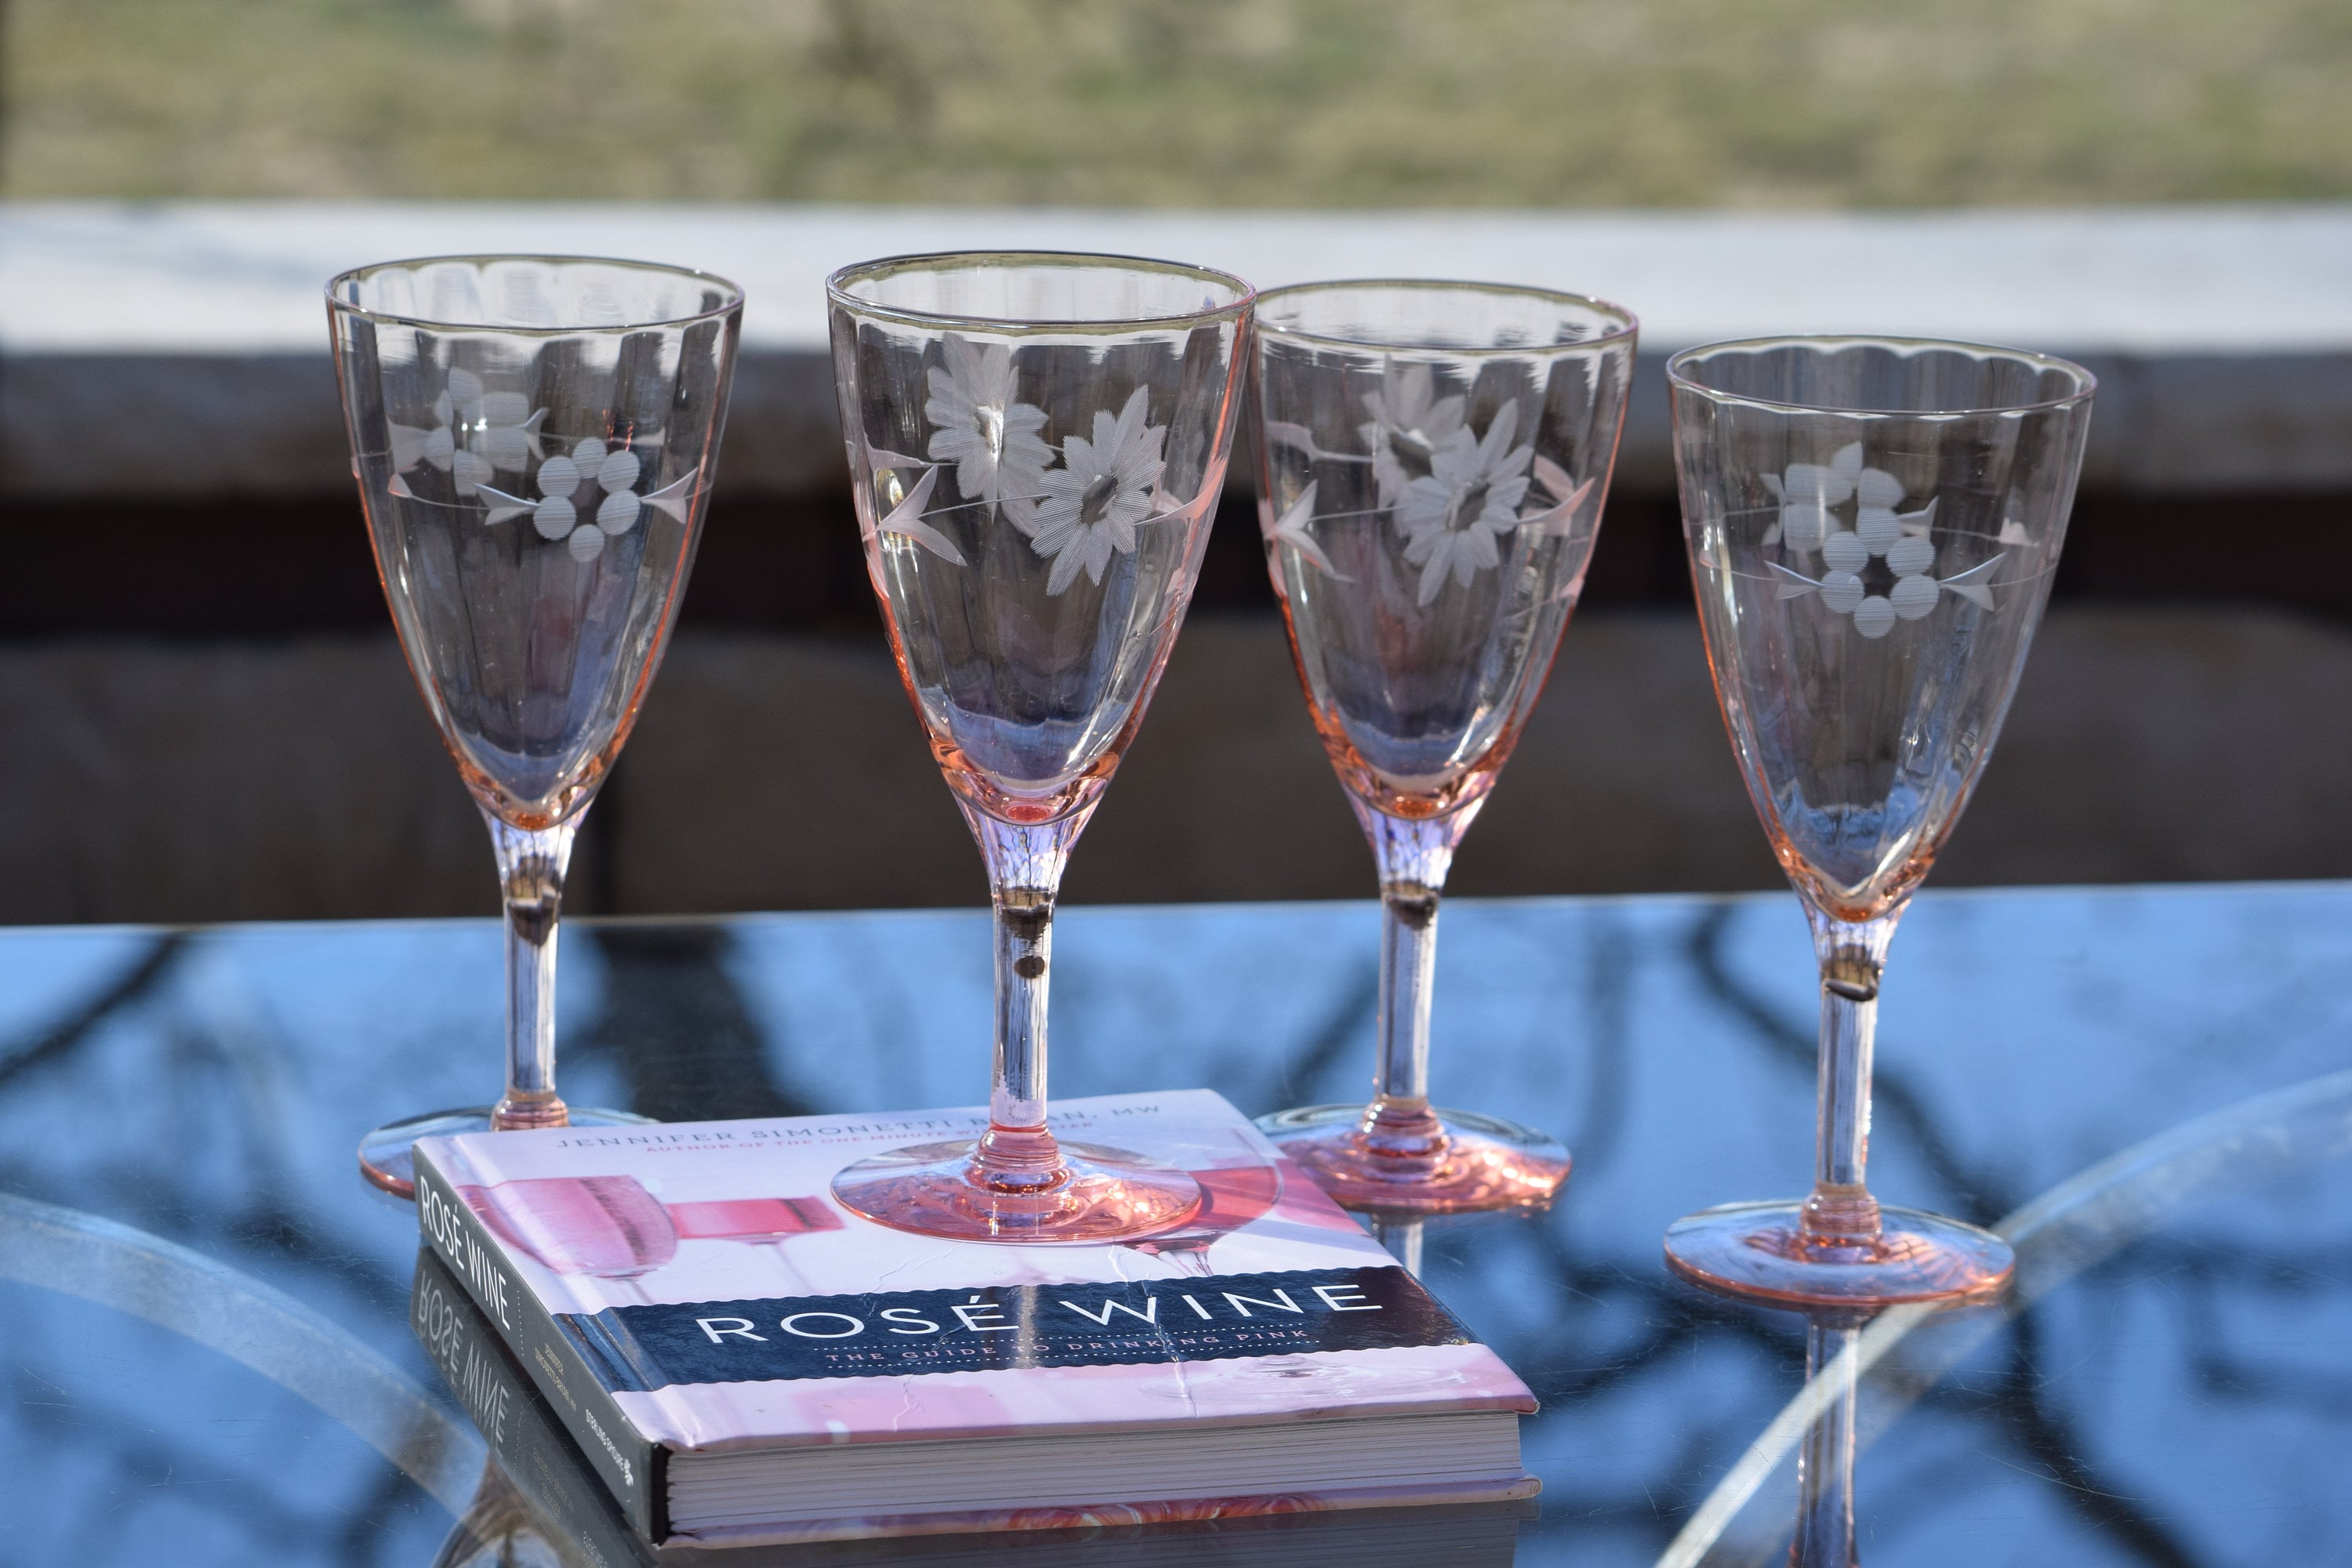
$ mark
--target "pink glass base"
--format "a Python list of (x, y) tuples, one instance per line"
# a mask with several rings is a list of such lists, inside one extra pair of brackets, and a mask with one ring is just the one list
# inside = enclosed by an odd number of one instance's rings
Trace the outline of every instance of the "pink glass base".
[(1058, 1143), (1063, 1178), (1044, 1190), (1027, 1193), (999, 1191), (972, 1180), (973, 1141), (913, 1146), (868, 1158), (839, 1171), (831, 1188), (838, 1201), (863, 1216), (891, 1228), (950, 1239), (1040, 1244), (1131, 1241), (1179, 1228), (1193, 1218), (1202, 1201), (1202, 1190), (1190, 1173), (1127, 1151), (1072, 1142)]
[(1665, 1262), (1675, 1275), (1706, 1289), (1766, 1304), (1793, 1307), (1874, 1309), (1903, 1304), (1996, 1296), (2009, 1285), (2015, 1266), (2011, 1247), (2000, 1237), (1979, 1227), (1920, 1211), (1882, 1206), (1879, 1235), (1869, 1242), (1807, 1237), (1799, 1229), (1802, 1203), (1792, 1201), (1725, 1205), (1685, 1216), (1669, 1227), (1664, 1240)]
[(1348, 1208), (1428, 1213), (1466, 1212), (1543, 1206), (1553, 1200), (1570, 1173), (1570, 1157), (1562, 1145), (1539, 1131), (1472, 1112), (1438, 1109), (1433, 1113), (1444, 1134), (1444, 1147), (1433, 1153), (1401, 1154), (1376, 1150), (1362, 1134), (1367, 1108), (1358, 1105), (1328, 1105), (1287, 1110), (1259, 1119), (1257, 1125), (1289, 1158), (1302, 1166), (1334, 1199)]
[[(358, 1148), (360, 1173), (374, 1186), (403, 1199), (414, 1198), (414, 1172), (410, 1148), (418, 1138), (494, 1131), (491, 1106), (429, 1113), (386, 1124), (365, 1134)], [(646, 1125), (655, 1119), (623, 1111), (571, 1106), (563, 1125), (584, 1127)]]

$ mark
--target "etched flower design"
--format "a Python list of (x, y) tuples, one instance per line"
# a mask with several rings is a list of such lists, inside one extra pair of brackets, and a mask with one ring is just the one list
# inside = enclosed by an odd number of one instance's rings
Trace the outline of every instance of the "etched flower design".
[(647, 507), (659, 510), (685, 522), (694, 475), (690, 472), (657, 490), (640, 495), (635, 488), (645, 471), (641, 458), (627, 445), (610, 445), (595, 437), (580, 440), (568, 454), (555, 454), (541, 463), (533, 482), (540, 497), (534, 500), (480, 483), (477, 492), (488, 504), (484, 525), (498, 525), (528, 513), (539, 536), (551, 542), (563, 542), (574, 559), (585, 564), (600, 555), (609, 540), (628, 534)]
[(1091, 438), (1073, 434), (1063, 441), (1060, 468), (1042, 473), (1037, 482), (1042, 495), (1034, 512), (1032, 544), (1038, 555), (1053, 559), (1046, 592), (1058, 595), (1069, 587), (1081, 569), (1098, 585), (1114, 552), (1130, 552), (1136, 548), (1135, 527), (1154, 518), (1158, 482), (1165, 466), (1162, 455), (1167, 428), (1147, 424), (1147, 389), (1138, 386), (1116, 417), (1102, 409), (1094, 414)]
[(1466, 397), (1458, 394), (1436, 398), (1433, 368), (1425, 363), (1402, 363), (1391, 358), (1383, 363), (1381, 389), (1363, 394), (1363, 405), (1373, 417), (1358, 427), (1370, 454), (1381, 508), (1396, 508), (1415, 479), (1430, 472), (1436, 453), (1466, 434)]
[(1507, 402), (1497, 411), (1483, 437), (1474, 437), (1466, 426), (1454, 431), (1430, 457), (1430, 472), (1411, 481), (1394, 512), (1395, 524), (1407, 535), (1405, 560), (1423, 568), (1417, 593), (1417, 603), (1425, 606), (1434, 600), (1449, 574), (1457, 584), (1467, 588), (1478, 571), (1496, 566), (1500, 558), (1496, 540), (1519, 526), (1518, 508), (1529, 490), (1533, 444), (1512, 446), (1518, 418), (1518, 405)]
[(1010, 345), (983, 346), (950, 333), (942, 340), (943, 365), (928, 371), (929, 395), (923, 411), (936, 429), (928, 446), (929, 458), (955, 466), (958, 486), (968, 500), (995, 504), (1024, 532), (1031, 531), (1040, 482), (1055, 454), (1039, 434), (1047, 417), (1041, 408), (1017, 400)]
[[(1066, 592), (1082, 571), (1099, 585), (1113, 556), (1136, 550), (1138, 526), (1201, 510), (1213, 496), (1180, 506), (1161, 489), (1167, 427), (1149, 425), (1149, 389), (1135, 387), (1117, 415), (1097, 409), (1087, 435), (1068, 435), (1057, 454), (1040, 434), (1047, 419), (1043, 408), (1018, 400), (1010, 348), (980, 346), (952, 335), (943, 339), (943, 366), (929, 370), (925, 416), (934, 427), (925, 460), (861, 442), (851, 445), (854, 464), (861, 451), (878, 518), (866, 527), (869, 538), (904, 540), (956, 566), (968, 564), (957, 541), (926, 520), (981, 504), (992, 506), (1049, 565), (1046, 587), (1052, 596)], [(951, 465), (965, 501), (934, 506), (940, 475)]]
[(453, 368), (432, 408), (435, 424), (417, 427), (395, 422), (390, 425), (395, 472), (393, 494), (412, 494), (397, 476), (414, 471), (421, 463), (452, 477), (458, 497), (468, 498), (499, 473), (520, 474), (542, 453), (544, 410), (532, 410), (529, 398), (520, 392), (489, 390), (475, 372)]
[(1261, 532), (1270, 544), (1289, 546), (1315, 566), (1339, 583), (1352, 582), (1352, 578), (1339, 572), (1314, 535), (1310, 526), (1314, 517), (1319, 481), (1310, 480), (1291, 505), (1276, 516), (1268, 503), (1261, 502)]
[[(1323, 449), (1305, 426), (1266, 419), (1260, 428), (1267, 444), (1298, 453), (1310, 464), (1368, 464), (1373, 468), (1379, 505), (1404, 537), (1407, 563), (1422, 567), (1416, 599), (1423, 607), (1433, 603), (1449, 577), (1463, 587), (1501, 562), (1500, 537), (1516, 531), (1537, 540), (1572, 537), (1582, 527), (1599, 477), (1578, 482), (1562, 465), (1535, 451), (1533, 441), (1514, 445), (1522, 409), (1516, 400), (1498, 408), (1482, 437), (1467, 425), (1464, 395), (1438, 397), (1431, 366), (1388, 362), (1379, 389), (1362, 394), (1362, 405), (1374, 417), (1355, 426), (1370, 451), (1367, 455)], [(1307, 563), (1345, 583), (1315, 535), (1317, 480), (1277, 517), (1266, 510), (1260, 526), (1270, 545), (1293, 547)], [(1562, 592), (1572, 596), (1578, 586), (1570, 582)]]
[(1764, 539), (1768, 544), (1777, 542), (1799, 552), (1819, 550), (1839, 522), (1832, 510), (1853, 500), (1858, 503), (1858, 522), (1867, 522), (1890, 543), (1896, 528), (1893, 508), (1900, 503), (1905, 492), (1900, 481), (1885, 470), (1864, 467), (1862, 442), (1853, 442), (1837, 451), (1829, 464), (1791, 463), (1781, 476), (1764, 475), (1761, 483), (1781, 502), (1779, 521)]
[[(881, 501), (892, 509), (872, 526), (874, 535), (894, 535), (908, 538), (958, 567), (968, 563), (953, 542), (923, 520), (940, 471), (940, 467), (867, 445), (866, 462)], [(920, 474), (910, 488), (899, 478), (901, 470), (917, 469)]]
[[(1762, 542), (1801, 555), (1819, 552), (1823, 570), (1817, 579), (1779, 562), (1769, 563), (1782, 601), (1816, 594), (1834, 614), (1849, 616), (1863, 637), (1875, 639), (1887, 636), (1898, 620), (1918, 620), (1933, 611), (1947, 590), (1990, 610), (1995, 605), (1989, 579), (2006, 552), (1947, 579), (1931, 575), (1939, 552), (1931, 536), (1937, 499), (1912, 512), (1901, 512), (1906, 487), (1889, 471), (1864, 466), (1863, 444), (1854, 441), (1837, 451), (1829, 464), (1791, 464), (1781, 476), (1763, 475), (1763, 484), (1781, 502), (1778, 520)], [(1851, 527), (1838, 513), (1850, 501), (1854, 506)]]

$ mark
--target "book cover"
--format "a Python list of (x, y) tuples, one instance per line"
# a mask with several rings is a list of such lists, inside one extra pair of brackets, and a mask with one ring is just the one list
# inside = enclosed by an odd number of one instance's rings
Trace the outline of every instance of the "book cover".
[(1076, 1530), (910, 1536), (776, 1548), (730, 1547), (722, 1558), (690, 1545), (656, 1550), (635, 1533), (584, 1458), (565, 1437), (557, 1416), (456, 1279), (429, 1250), (419, 1253), (411, 1301), (412, 1326), (456, 1396), (484, 1435), (498, 1476), (528, 1512), (520, 1521), (492, 1495), (500, 1481), (486, 1475), (482, 1512), (491, 1524), (523, 1525), (567, 1568), (811, 1568), (819, 1563), (897, 1568), (1171, 1568), (1213, 1558), (1228, 1568), (1293, 1568), (1301, 1562), (1348, 1563), (1354, 1568), (1424, 1568), (1435, 1562), (1464, 1568), (1510, 1568), (1520, 1522), (1536, 1515), (1527, 1500), (1402, 1510), (1374, 1509), (1256, 1514), (1149, 1525), (1108, 1523)]
[[(838, 1168), (879, 1151), (976, 1134), (986, 1123), (978, 1110), (545, 1131), (429, 1140), (418, 1144), (419, 1217), (425, 1237), (498, 1327), (639, 1531), (656, 1542), (673, 1537), (668, 1469), (676, 1457), (1013, 1436), (1096, 1437), (1120, 1433), (1534, 1409), (1527, 1387), (1224, 1100), (1205, 1090), (1063, 1101), (1054, 1116), (1057, 1134), (1139, 1150), (1193, 1173), (1208, 1200), (1181, 1228), (1129, 1244), (1033, 1246), (941, 1241), (875, 1226), (832, 1202), (828, 1184)], [(1420, 1485), (1213, 1497), (1156, 1495), (1147, 1474), (1119, 1500), (1138, 1520), (1528, 1495), (1533, 1479), (1449, 1474), (1442, 1452)], [(804, 1521), (760, 1532), (762, 1540), (1049, 1525), (1055, 1510), (944, 1500), (928, 1511)]]

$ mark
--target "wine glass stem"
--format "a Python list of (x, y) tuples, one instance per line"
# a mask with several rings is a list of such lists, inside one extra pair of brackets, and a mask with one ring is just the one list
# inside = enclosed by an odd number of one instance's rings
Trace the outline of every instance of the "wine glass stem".
[(972, 1179), (999, 1191), (1014, 1194), (1051, 1192), (1068, 1178), (1056, 1141), (1047, 1130), (1047, 1013), (1054, 913), (1068, 849), (1083, 825), (1083, 815), (1043, 825), (1013, 825), (968, 812), (991, 876), (995, 963), (995, 1041), (990, 1129), (979, 1142), (972, 1161)]
[(1807, 1234), (1827, 1239), (1871, 1240), (1881, 1233), (1879, 1208), (1865, 1186), (1876, 1006), (1884, 963), (1901, 908), (1865, 921), (1842, 921), (1808, 907), (1822, 982), (1818, 1079), (1816, 1184), (1803, 1209), (1802, 1226)]
[(555, 1089), (555, 986), (560, 904), (579, 817), (537, 832), (520, 828), (489, 816), (502, 884), (507, 979), (507, 1090), (493, 1112), (493, 1125), (499, 1130), (567, 1125), (567, 1109)]
[(1425, 1222), (1421, 1216), (1376, 1216), (1370, 1221), (1375, 1239), (1412, 1276), (1420, 1277), (1423, 1262)]
[(1841, 1321), (1810, 1321), (1807, 1336), (1807, 1373), (1809, 1384), (1827, 1375), (1832, 1384), (1808, 1426), (1798, 1455), (1799, 1518), (1790, 1556), (1790, 1568), (1853, 1568), (1856, 1563), (1853, 1486), (1858, 1375), (1858, 1328)]
[(1047, 1014), (1055, 893), (1036, 887), (996, 889), (992, 899), (995, 950), (996, 1043), (991, 1107), (992, 1123), (1008, 1128), (1043, 1128), (1047, 1099)]
[(1372, 1152), (1401, 1161), (1436, 1164), (1445, 1153), (1446, 1135), (1428, 1100), (1428, 1066), (1433, 983), (1440, 899), (1455, 847), (1475, 805), (1442, 818), (1405, 819), (1360, 806), (1358, 813), (1371, 841), (1381, 882), (1382, 926), (1374, 1100), (1365, 1112), (1360, 1133)]

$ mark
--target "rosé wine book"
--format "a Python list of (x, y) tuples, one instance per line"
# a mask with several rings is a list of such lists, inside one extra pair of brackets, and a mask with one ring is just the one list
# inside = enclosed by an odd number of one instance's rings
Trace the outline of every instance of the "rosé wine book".
[(1056, 1102), (1056, 1133), (1144, 1152), (1194, 1174), (1204, 1202), (1175, 1229), (1126, 1243), (1031, 1246), (932, 1239), (871, 1224), (830, 1197), (834, 1173), (876, 1152), (982, 1131), (979, 1110), (517, 1131), (424, 1140), (415, 1152), (424, 1237), (515, 1354), (634, 1527), (654, 1544), (782, 1542), (1525, 1499), (1538, 1489), (1519, 1460), (1517, 1421), (1536, 1405), (1523, 1383), (1219, 1095), (1195, 1090)]

